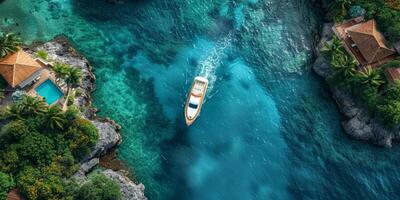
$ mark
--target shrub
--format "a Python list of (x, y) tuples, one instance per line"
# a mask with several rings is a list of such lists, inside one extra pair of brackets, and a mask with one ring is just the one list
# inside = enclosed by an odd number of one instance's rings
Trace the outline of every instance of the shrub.
[(6, 199), (8, 193), (11, 189), (15, 187), (15, 184), (13, 179), (10, 175), (0, 172), (0, 199)]
[(362, 7), (358, 5), (353, 5), (355, 6), (351, 6), (349, 10), (349, 14), (351, 18), (354, 18), (365, 15), (366, 14), (366, 10), (362, 8)]
[(400, 83), (395, 83), (397, 84), (392, 84), (388, 87), (384, 97), (379, 103), (378, 106), (378, 116), (381, 120), (382, 122), (386, 124), (390, 127), (395, 127), (399, 125), (400, 123)]
[(37, 166), (42, 167), (47, 165), (50, 164), (51, 160), (55, 153), (54, 150), (54, 146), (52, 140), (45, 136), (36, 132), (32, 132), (24, 137), (23, 138), (17, 145), (18, 145), (17, 149), (18, 155), (31, 164), (35, 166)]
[(71, 127), (66, 133), (66, 136), (67, 140), (71, 141), (69, 145), (69, 149), (70, 148), (72, 153), (77, 159), (81, 159), (86, 155), (90, 153), (90, 149), (96, 144), (99, 138), (98, 131), (96, 127), (89, 121), (84, 119), (81, 119), (77, 118)]
[(25, 91), (22, 90), (19, 90), (15, 91), (12, 95), (12, 99), (15, 103), (16, 102), (20, 101), (23, 97), (27, 95)]
[(29, 200), (46, 199), (69, 200), (73, 198), (67, 195), (67, 191), (65, 189), (65, 183), (60, 177), (44, 173), (40, 170), (36, 168), (30, 167), (26, 167), (18, 174), (17, 179), (17, 185), (20, 190)]
[(20, 120), (16, 120), (9, 123), (2, 128), (0, 132), (0, 149), (1, 149), (8, 146), (8, 145), (19, 142), (21, 139), (30, 133), (30, 131), (24, 122)]
[(40, 50), (38, 51), (37, 51), (36, 55), (40, 58), (45, 59), (43, 60), (48, 60), (48, 53), (44, 50)]
[(97, 174), (92, 176), (91, 176), (89, 181), (82, 185), (82, 186), (78, 191), (76, 194), (75, 199), (78, 200), (117, 200), (121, 198), (121, 194), (119, 185), (113, 181), (101, 174)]

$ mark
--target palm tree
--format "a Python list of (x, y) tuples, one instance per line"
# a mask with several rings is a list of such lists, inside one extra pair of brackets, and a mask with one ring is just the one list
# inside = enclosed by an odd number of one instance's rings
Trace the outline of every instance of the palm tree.
[(379, 72), (377, 70), (373, 69), (369, 66), (364, 69), (365, 70), (360, 71), (357, 75), (361, 83), (361, 84), (374, 87), (378, 87), (384, 83), (384, 81), (381, 76)]
[(338, 54), (334, 54), (331, 61), (331, 65), (334, 71), (339, 74), (344, 76), (346, 78), (352, 78), (356, 73), (356, 68), (357, 64), (355, 60), (348, 56), (343, 53), (336, 53)]
[(21, 39), (15, 34), (13, 33), (10, 33), (6, 34), (1, 34), (0, 37), (0, 58), (2, 58), (8, 55), (17, 51), (18, 51), (18, 46), (22, 44), (22, 43)]
[(68, 76), (66, 78), (66, 82), (69, 88), (75, 86), (81, 82), (82, 75), (82, 71), (78, 68), (74, 67), (70, 67), (68, 71)]
[(16, 106), (19, 106), (22, 111), (23, 116), (28, 116), (39, 115), (45, 113), (47, 108), (47, 104), (41, 99), (34, 97), (28, 96), (24, 96), (24, 98), (19, 102), (18, 102)]
[(23, 117), (23, 111), (19, 105), (15, 104), (11, 106), (8, 106), (5, 113), (5, 117), (11, 119), (18, 119), (22, 120), (23, 119), (22, 115)]
[(61, 63), (57, 63), (59, 62), (55, 63), (53, 69), (56, 74), (57, 77), (65, 79), (68, 75), (69, 66), (65, 64)]
[(343, 47), (341, 42), (339, 38), (336, 36), (334, 36), (330, 42), (325, 42), (321, 50), (322, 53), (330, 57), (335, 54), (337, 53), (341, 53), (343, 51)]
[(47, 124), (49, 128), (53, 130), (57, 128), (59, 129), (63, 129), (64, 125), (65, 125), (66, 121), (65, 117), (60, 107), (56, 105), (57, 106), (51, 106), (47, 111), (45, 114), (48, 122)]

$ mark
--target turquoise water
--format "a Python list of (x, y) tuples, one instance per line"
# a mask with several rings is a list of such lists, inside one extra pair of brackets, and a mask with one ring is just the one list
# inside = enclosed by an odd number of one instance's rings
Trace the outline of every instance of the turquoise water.
[(57, 86), (49, 79), (48, 79), (42, 83), (37, 87), (36, 86), (35, 91), (42, 97), (43, 97), (46, 102), (50, 105), (57, 101), (59, 99), (63, 96), (63, 94)]
[[(146, 195), (151, 199), (240, 199), (399, 199), (399, 148), (384, 149), (348, 139), (340, 127), (341, 117), (324, 81), (314, 75), (311, 68), (313, 43), (319, 26), (318, 17), (307, 0), (174, 0), (128, 1), (121, 5), (111, 5), (99, 0), (94, 4), (92, 0), (5, 0), (0, 6), (0, 27), (20, 32), (26, 41), (51, 39), (54, 35), (65, 34), (73, 40), (74, 44), (94, 65), (97, 78), (97, 88), (94, 94), (94, 102), (102, 116), (110, 116), (123, 126), (123, 142), (119, 149), (119, 157), (129, 165), (135, 178), (146, 185)], [(185, 126), (183, 111), (186, 95), (194, 77), (199, 74), (207, 76), (210, 81), (210, 88), (200, 117), (191, 128)]]

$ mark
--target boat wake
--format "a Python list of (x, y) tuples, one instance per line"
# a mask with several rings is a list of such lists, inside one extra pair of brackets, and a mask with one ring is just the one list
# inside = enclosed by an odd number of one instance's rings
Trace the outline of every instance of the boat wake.
[(222, 60), (222, 59), (225, 54), (226, 49), (230, 47), (231, 46), (232, 38), (233, 33), (229, 33), (226, 37), (219, 41), (204, 60), (200, 61), (199, 67), (198, 68), (199, 70), (197, 74), (202, 77), (203, 77), (207, 78), (209, 82), (208, 87), (207, 98), (211, 98), (214, 85), (217, 79), (216, 70), (221, 64)]

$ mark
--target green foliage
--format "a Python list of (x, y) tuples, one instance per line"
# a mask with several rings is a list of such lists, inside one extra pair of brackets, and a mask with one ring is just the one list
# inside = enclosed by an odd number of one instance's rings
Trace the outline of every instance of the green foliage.
[(81, 118), (78, 108), (72, 107), (68, 108), (64, 113), (59, 106), (49, 106), (40, 99), (28, 96), (24, 96), (21, 100), (7, 108), (6, 119), (11, 121), (0, 129), (0, 171), (8, 173), (16, 177), (16, 183), (17, 187), (27, 198), (32, 200), (41, 199), (67, 199), (72, 200), (73, 190), (74, 184), (64, 181), (69, 177), (75, 173), (79, 168), (78, 161), (89, 153), (91, 148), (96, 144), (99, 138), (97, 128), (89, 121)]
[(35, 166), (42, 167), (49, 165), (53, 156), (55, 155), (54, 145), (52, 140), (46, 136), (39, 133), (34, 132), (30, 132), (30, 133), (25, 135), (16, 145), (17, 152), (20, 158), (22, 158), (27, 164)]
[(376, 108), (378, 101), (379, 103), (380, 96), (378, 93), (378, 89), (375, 87), (365, 86), (361, 86), (357, 88), (359, 89), (353, 91), (360, 102), (373, 114), (377, 108)]
[(386, 91), (385, 96), (377, 106), (378, 110), (378, 117), (386, 124), (391, 127), (395, 127), (399, 125), (400, 123), (400, 83), (395, 83), (397, 84), (391, 84)]
[(328, 6), (329, 7), (329, 11), (328, 14), (329, 18), (337, 22), (340, 21), (344, 20), (344, 19), (348, 14), (348, 10), (350, 7), (354, 2), (354, 0), (331, 0)]
[(26, 96), (23, 96), (21, 100), (11, 106), (7, 107), (6, 116), (10, 119), (24, 119), (35, 116), (44, 114), (46, 110), (47, 104), (41, 99), (25, 95)]
[(23, 90), (19, 90), (15, 91), (12, 95), (12, 99), (14, 102), (18, 102), (19, 101), (25, 96), (26, 96), (26, 92)]
[(45, 59), (43, 60), (48, 60), (48, 53), (44, 50), (40, 50), (38, 51), (37, 51), (36, 55), (40, 58)]
[(68, 85), (69, 87), (73, 87), (80, 83), (80, 82), (82, 78), (82, 73), (81, 69), (77, 68), (78, 67), (73, 67), (67, 64), (61, 63), (56, 63), (53, 69), (58, 77), (64, 79)]
[(349, 10), (349, 14), (351, 18), (354, 18), (365, 15), (366, 14), (366, 10), (362, 8), (362, 7), (358, 5), (353, 5), (355, 6), (351, 6)]
[(74, 67), (70, 67), (72, 68), (69, 68), (68, 75), (65, 80), (66, 80), (66, 83), (71, 87), (75, 86), (80, 83), (80, 82), (82, 78), (82, 71), (78, 68)]
[(47, 123), (47, 128), (50, 129), (58, 129), (62, 130), (64, 127), (66, 123), (66, 119), (64, 114), (62, 111), (62, 110), (59, 105), (55, 105), (50, 107), (45, 114)]
[[(374, 18), (376, 19), (381, 30), (387, 38), (392, 42), (397, 42), (400, 38), (400, 10), (399, 1), (395, 0), (336, 0), (332, 0), (328, 7), (327, 17), (331, 20), (336, 22), (340, 22), (347, 18), (358, 16), (366, 11), (366, 18)], [(349, 12), (346, 11), (349, 10)]]
[(383, 80), (379, 71), (370, 67), (368, 67), (363, 70), (358, 72), (357, 74), (357, 78), (358, 78), (361, 85), (365, 85), (368, 87), (376, 88), (386, 82)]
[(97, 174), (95, 175), (90, 177), (90, 180), (83, 185), (82, 186), (77, 192), (75, 198), (77, 200), (118, 200), (121, 198), (121, 194), (119, 185), (113, 181), (101, 174)]
[(332, 60), (333, 55), (335, 55), (341, 53), (343, 54), (344, 53), (344, 49), (341, 40), (336, 36), (334, 36), (331, 41), (325, 42), (321, 50), (321, 52), (328, 60)]
[(69, 149), (70, 148), (73, 155), (79, 159), (81, 159), (90, 152), (90, 147), (94, 146), (98, 140), (99, 138), (98, 131), (96, 127), (89, 121), (84, 119), (76, 119), (73, 123), (71, 127), (66, 133), (66, 137), (71, 141), (69, 145)]
[(65, 187), (66, 183), (61, 178), (61, 177), (50, 174), (44, 173), (40, 170), (36, 168), (30, 167), (26, 167), (18, 174), (17, 179), (17, 185), (19, 190), (30, 200), (50, 199), (57, 200), (71, 200), (73, 196), (69, 196), (69, 191), (66, 191)]
[(18, 51), (18, 46), (22, 44), (22, 40), (15, 34), (14, 33), (10, 33), (4, 34), (5, 33), (0, 33), (0, 58), (2, 58), (17, 51)]
[(59, 78), (66, 78), (64, 77), (68, 76), (68, 70), (70, 67), (69, 65), (62, 63), (60, 63), (58, 62), (54, 64), (53, 69), (56, 74)]
[(357, 71), (356, 69), (357, 65), (356, 61), (351, 57), (342, 51), (338, 51), (338, 52), (333, 53), (330, 62), (332, 69), (333, 69), (336, 76), (339, 76), (349, 80), (353, 79)]
[(11, 189), (15, 187), (15, 183), (13, 179), (10, 175), (0, 172), (0, 199), (6, 199), (8, 193)]

